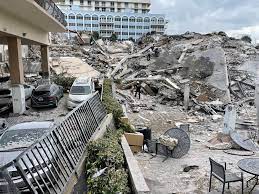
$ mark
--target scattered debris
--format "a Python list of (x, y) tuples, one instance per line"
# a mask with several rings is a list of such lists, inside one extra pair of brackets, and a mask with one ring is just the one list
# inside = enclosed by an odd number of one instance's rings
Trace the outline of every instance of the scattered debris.
[(178, 143), (178, 139), (173, 138), (169, 137), (171, 136), (161, 135), (158, 140), (159, 140), (160, 143), (165, 146), (168, 147), (169, 150), (173, 150), (177, 145)]
[(199, 169), (199, 166), (195, 165), (190, 165), (192, 166), (188, 166), (184, 167), (183, 172), (189, 172), (191, 170)]
[(230, 135), (233, 141), (242, 148), (246, 150), (256, 152), (254, 151), (259, 151), (259, 148), (250, 137), (245, 138), (245, 137), (235, 132), (233, 133), (230, 134)]
[(256, 154), (253, 152), (248, 151), (236, 150), (232, 149), (230, 150), (224, 150), (224, 153), (230, 154), (230, 155), (245, 156), (252, 156)]

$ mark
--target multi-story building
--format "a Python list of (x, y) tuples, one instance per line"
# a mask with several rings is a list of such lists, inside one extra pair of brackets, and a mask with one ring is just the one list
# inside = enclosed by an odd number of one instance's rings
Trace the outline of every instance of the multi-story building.
[(62, 1), (58, 0), (57, 6), (62, 10), (66, 17), (67, 23), (68, 23), (67, 27), (69, 30), (82, 31), (94, 32), (95, 31), (99, 33), (101, 37), (105, 38), (109, 38), (114, 32), (120, 40), (126, 40), (130, 38), (136, 39), (140, 38), (144, 34), (154, 32), (162, 35), (165, 31), (167, 21), (164, 14), (150, 14), (150, 0), (81, 0), (64, 0)]

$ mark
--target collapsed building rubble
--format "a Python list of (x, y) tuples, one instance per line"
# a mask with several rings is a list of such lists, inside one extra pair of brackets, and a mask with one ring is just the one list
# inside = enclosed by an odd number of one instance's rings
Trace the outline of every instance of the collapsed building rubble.
[[(190, 87), (190, 98), (189, 107), (196, 111), (200, 109), (211, 115), (216, 115), (224, 110), (225, 105), (229, 103), (236, 103), (246, 98), (254, 97), (255, 86), (254, 81), (255, 76), (253, 70), (257, 51), (252, 44), (236, 39), (229, 37), (223, 32), (202, 35), (197, 33), (186, 33), (182, 35), (172, 36), (162, 36), (157, 41), (153, 40), (145, 44), (153, 45), (158, 48), (160, 53), (158, 57), (151, 57), (150, 61), (145, 60), (148, 49), (140, 56), (135, 58), (127, 58), (127, 60), (114, 66), (113, 77), (122, 80), (122, 84), (118, 87), (123, 90), (133, 88), (136, 81), (141, 81), (142, 85), (143, 93), (156, 97), (159, 103), (175, 106), (180, 105), (182, 106), (184, 101), (184, 91), (187, 83)], [(141, 49), (139, 45), (138, 49)]]
[[(139, 112), (141, 109), (152, 110), (159, 104), (175, 107), (181, 107), (191, 115), (198, 115), (209, 114), (214, 122), (221, 119), (225, 110), (225, 106), (229, 103), (234, 103), (237, 107), (244, 106), (239, 112), (245, 111), (244, 107), (253, 105), (255, 90), (255, 75), (254, 68), (258, 51), (252, 44), (245, 42), (241, 40), (229, 37), (223, 32), (204, 34), (189, 32), (184, 34), (168, 36), (154, 35), (145, 36), (134, 44), (129, 41), (122, 42), (118, 41), (114, 42), (100, 40), (94, 41), (92, 45), (80, 45), (76, 38), (68, 39), (66, 35), (52, 34), (53, 44), (51, 47), (51, 57), (54, 59), (62, 57), (78, 57), (95, 69), (107, 77), (118, 80), (117, 91), (118, 96), (127, 107), (128, 111)], [(150, 100), (135, 100), (133, 92), (137, 80), (141, 82), (142, 90), (142, 94), (146, 94)], [(236, 124), (237, 127), (251, 127), (256, 124), (238, 117)], [(151, 59), (147, 60), (147, 54), (151, 54)], [(158, 50), (158, 55), (155, 54), (154, 50)]]

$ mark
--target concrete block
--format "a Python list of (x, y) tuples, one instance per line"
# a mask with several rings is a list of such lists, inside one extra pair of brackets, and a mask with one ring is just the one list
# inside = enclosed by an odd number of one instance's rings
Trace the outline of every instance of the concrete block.
[(141, 133), (124, 133), (124, 135), (127, 141), (130, 146), (141, 146), (139, 147), (143, 146), (144, 138), (143, 134)]
[(142, 83), (141, 86), (149, 95), (154, 96), (155, 96), (155, 94), (151, 88), (145, 83)]
[(224, 120), (223, 133), (225, 134), (229, 134), (235, 130), (236, 120), (236, 109), (234, 105), (228, 105), (225, 110)]

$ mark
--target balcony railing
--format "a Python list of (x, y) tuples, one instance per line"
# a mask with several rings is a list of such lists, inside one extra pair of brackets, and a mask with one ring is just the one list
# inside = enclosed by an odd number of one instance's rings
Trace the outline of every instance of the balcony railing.
[(62, 12), (52, 0), (33, 0), (38, 4), (44, 9), (57, 20), (66, 27), (67, 23), (65, 19), (65, 15)]

